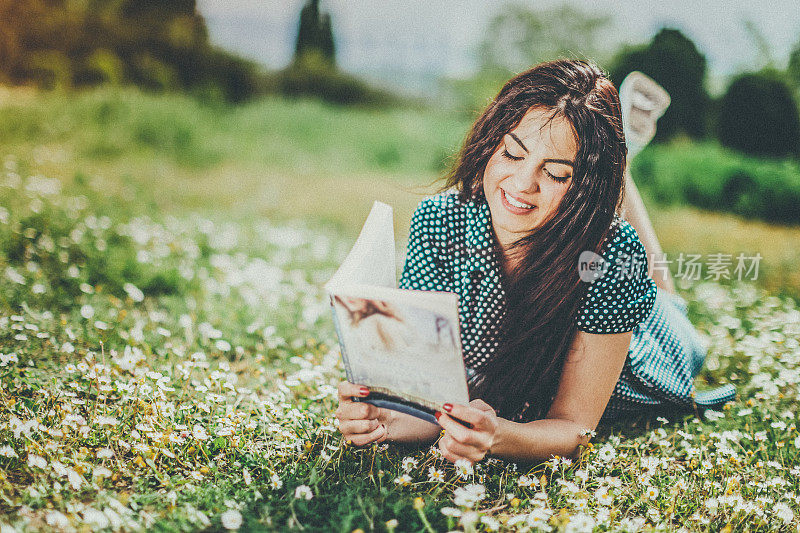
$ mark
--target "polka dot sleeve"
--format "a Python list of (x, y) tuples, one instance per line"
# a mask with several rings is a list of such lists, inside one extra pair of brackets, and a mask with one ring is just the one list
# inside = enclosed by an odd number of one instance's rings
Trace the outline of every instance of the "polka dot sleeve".
[(426, 199), (421, 202), (413, 214), (410, 227), (407, 252), (402, 275), (399, 284), (399, 288), (404, 289), (439, 291), (446, 291), (451, 290), (447, 285), (447, 279), (440, 260), (445, 230), (440, 210), (432, 199)]
[(606, 271), (602, 276), (592, 282), (583, 299), (577, 318), (577, 328), (585, 332), (599, 334), (617, 333), (631, 331), (650, 314), (656, 299), (656, 285), (648, 274), (646, 251), (635, 230), (628, 222), (620, 219), (614, 234), (604, 248), (602, 255), (606, 265)]

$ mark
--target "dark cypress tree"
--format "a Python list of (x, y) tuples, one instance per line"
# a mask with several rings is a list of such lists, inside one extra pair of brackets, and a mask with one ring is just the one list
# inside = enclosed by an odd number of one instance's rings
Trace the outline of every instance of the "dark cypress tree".
[(333, 36), (331, 20), (330, 14), (326, 13), (321, 15), (320, 32), (320, 49), (323, 55), (330, 64), (335, 64), (335, 44)]
[(335, 48), (330, 16), (328, 13), (321, 14), (319, 8), (319, 0), (311, 0), (303, 7), (300, 14), (298, 34), (296, 44), (294, 62), (300, 61), (305, 54), (318, 52), (324, 60), (331, 65), (335, 65)]

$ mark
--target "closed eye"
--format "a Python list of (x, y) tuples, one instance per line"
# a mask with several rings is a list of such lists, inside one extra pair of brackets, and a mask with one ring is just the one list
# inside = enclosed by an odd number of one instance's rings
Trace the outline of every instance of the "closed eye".
[(517, 161), (524, 159), (524, 157), (520, 156), (515, 156), (509, 153), (507, 149), (503, 149), (502, 155), (506, 158), (510, 160)]
[(558, 176), (551, 174), (545, 167), (544, 171), (550, 178), (559, 183), (565, 183), (571, 177), (570, 175), (562, 176)]

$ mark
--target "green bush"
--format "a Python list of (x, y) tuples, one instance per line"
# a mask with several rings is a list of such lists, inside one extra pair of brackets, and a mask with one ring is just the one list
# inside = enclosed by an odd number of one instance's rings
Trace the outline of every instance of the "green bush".
[(292, 97), (309, 96), (315, 97), (331, 103), (338, 104), (390, 105), (398, 102), (398, 98), (389, 92), (374, 88), (363, 81), (333, 68), (321, 54), (313, 52), (308, 52), (285, 69), (275, 74), (273, 84), (281, 94)]
[(687, 204), (710, 210), (723, 211), (776, 223), (800, 224), (800, 166), (794, 161), (765, 160), (741, 155), (710, 143), (703, 144), (651, 146), (640, 154), (632, 163), (634, 178), (643, 192), (659, 204)]
[(733, 80), (720, 103), (718, 125), (718, 138), (723, 145), (752, 155), (775, 157), (800, 156), (800, 116), (791, 89), (781, 75), (775, 72), (744, 73)]
[(265, 75), (255, 63), (220, 49), (215, 49), (206, 55), (202, 68), (204, 82), (198, 84), (198, 87), (218, 91), (220, 95), (225, 101), (233, 103), (241, 103), (266, 92), (268, 88)]

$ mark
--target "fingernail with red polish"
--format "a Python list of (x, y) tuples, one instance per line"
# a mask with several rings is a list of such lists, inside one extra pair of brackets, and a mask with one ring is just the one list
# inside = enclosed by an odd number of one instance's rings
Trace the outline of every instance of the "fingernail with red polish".
[(360, 392), (361, 396), (366, 396), (369, 394), (369, 390), (366, 386), (362, 386), (361, 388), (360, 386)]
[(453, 407), (452, 404), (448, 403), (446, 403), (443, 405), (443, 409), (449, 413), (451, 412)]
[(438, 421), (442, 413), (438, 411), (436, 411), (434, 415), (437, 421)]

